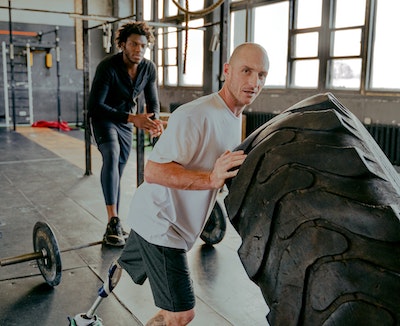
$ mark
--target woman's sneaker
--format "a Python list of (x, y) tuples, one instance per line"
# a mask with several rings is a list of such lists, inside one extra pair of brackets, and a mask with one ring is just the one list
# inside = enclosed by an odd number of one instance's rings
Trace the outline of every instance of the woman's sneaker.
[(118, 247), (121, 247), (125, 245), (125, 240), (120, 220), (118, 217), (112, 217), (110, 221), (107, 225), (106, 231), (103, 237), (103, 242), (104, 244)]

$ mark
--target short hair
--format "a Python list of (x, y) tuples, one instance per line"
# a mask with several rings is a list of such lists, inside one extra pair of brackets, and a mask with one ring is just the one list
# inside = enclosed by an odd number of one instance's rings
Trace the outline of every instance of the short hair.
[(117, 34), (115, 41), (117, 43), (118, 47), (121, 47), (121, 44), (126, 42), (129, 36), (133, 34), (142, 35), (146, 36), (147, 40), (150, 44), (154, 43), (154, 39), (155, 39), (153, 34), (152, 29), (146, 22), (140, 21), (142, 22), (129, 22), (123, 25), (118, 29)]

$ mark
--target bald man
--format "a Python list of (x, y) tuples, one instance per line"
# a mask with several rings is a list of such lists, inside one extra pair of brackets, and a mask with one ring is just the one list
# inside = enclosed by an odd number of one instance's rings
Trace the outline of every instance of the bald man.
[(253, 102), (260, 93), (265, 83), (269, 67), (268, 55), (262, 46), (252, 43), (246, 43), (237, 47), (232, 54), (229, 62), (224, 64), (223, 70), (225, 81), (220, 91), (203, 97), (181, 106), (170, 117), (167, 128), (150, 154), (145, 169), (145, 181), (136, 191), (132, 200), (128, 223), (132, 230), (118, 262), (129, 274), (135, 283), (142, 284), (148, 277), (156, 306), (161, 309), (146, 325), (187, 325), (194, 317), (195, 298), (186, 255), (201, 233), (215, 203), (218, 190), (223, 187), (226, 179), (234, 177), (238, 171), (231, 169), (242, 165), (246, 155), (241, 151), (231, 152), (241, 141), (241, 122), (243, 109)]

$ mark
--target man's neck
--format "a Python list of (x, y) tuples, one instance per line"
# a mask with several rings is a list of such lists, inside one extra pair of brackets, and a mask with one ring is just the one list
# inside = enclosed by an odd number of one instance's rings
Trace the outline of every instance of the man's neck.
[(123, 55), (123, 60), (127, 69), (128, 73), (132, 79), (134, 79), (137, 73), (138, 64), (136, 63), (134, 63), (129, 60), (124, 56)]
[(232, 112), (235, 116), (239, 116), (243, 111), (245, 109), (245, 105), (240, 105), (235, 101), (233, 96), (231, 96), (226, 88), (222, 87), (220, 91), (218, 93), (227, 106)]

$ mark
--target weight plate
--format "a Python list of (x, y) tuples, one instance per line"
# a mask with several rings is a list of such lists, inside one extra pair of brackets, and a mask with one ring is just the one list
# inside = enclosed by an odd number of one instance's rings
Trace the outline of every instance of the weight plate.
[(47, 223), (39, 221), (35, 225), (33, 231), (33, 243), (34, 251), (43, 253), (44, 257), (37, 260), (38, 267), (42, 275), (47, 283), (51, 286), (56, 286), (60, 283), (61, 279), (62, 269), (61, 257), (59, 247), (54, 233), (51, 228)]
[(225, 234), (226, 230), (226, 219), (220, 206), (217, 201), (204, 228), (200, 236), (200, 237), (206, 244), (213, 245), (219, 243), (223, 238)]

